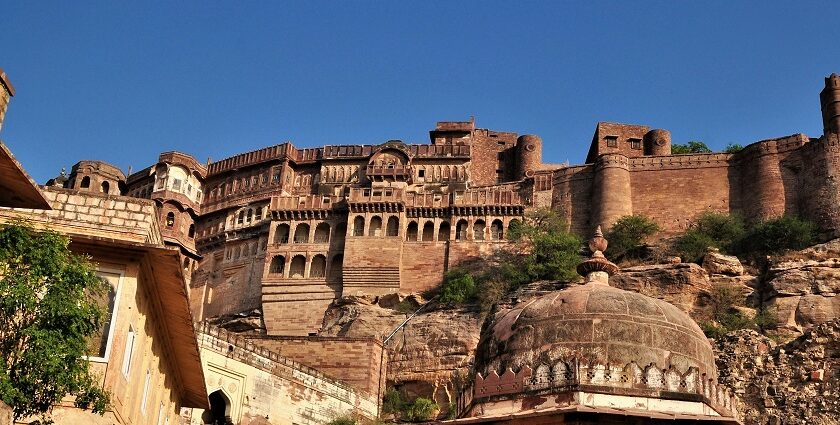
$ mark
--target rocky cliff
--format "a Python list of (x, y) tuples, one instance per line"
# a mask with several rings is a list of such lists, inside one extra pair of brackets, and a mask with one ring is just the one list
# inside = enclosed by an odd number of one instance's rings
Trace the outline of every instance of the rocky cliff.
[(731, 388), (742, 402), (741, 411), (744, 415), (744, 424), (800, 424), (819, 425), (840, 424), (840, 320), (835, 320), (808, 329), (802, 336), (786, 344), (778, 344), (769, 338), (751, 330), (735, 331), (717, 341), (715, 345), (720, 381)]
[[(707, 255), (702, 265), (682, 263), (635, 266), (626, 268), (612, 278), (611, 285), (668, 301), (688, 313), (698, 322), (712, 321), (717, 287), (734, 288), (734, 306), (750, 315), (760, 308), (771, 308), (778, 317), (778, 330), (772, 335), (779, 340), (797, 338), (789, 343), (779, 343), (755, 331), (737, 331), (717, 340), (718, 365), (725, 384), (731, 386), (742, 400), (747, 424), (788, 423), (840, 424), (840, 298), (840, 240), (770, 259), (760, 271), (743, 266), (737, 258), (714, 253)], [(538, 282), (519, 289), (491, 312), (483, 312), (475, 306), (450, 307), (431, 303), (411, 318), (412, 313), (425, 302), (416, 295), (373, 298), (347, 298), (335, 303), (326, 314), (322, 335), (391, 337), (387, 343), (389, 354), (388, 385), (399, 389), (409, 399), (419, 396), (435, 399), (444, 415), (462, 380), (470, 378), (482, 329), (493, 317), (503, 314), (515, 303), (567, 285), (555, 282)]]
[(430, 398), (436, 401), (442, 413), (446, 414), (450, 401), (455, 399), (459, 381), (465, 378), (473, 363), (485, 315), (475, 307), (451, 308), (430, 304), (410, 320), (406, 321), (425, 301), (416, 296), (403, 297), (389, 296), (380, 298), (356, 297), (345, 298), (333, 304), (326, 313), (322, 335), (333, 336), (361, 336), (387, 339), (386, 345), (389, 357), (387, 381), (389, 386), (398, 388), (407, 398), (412, 399), (419, 396)]

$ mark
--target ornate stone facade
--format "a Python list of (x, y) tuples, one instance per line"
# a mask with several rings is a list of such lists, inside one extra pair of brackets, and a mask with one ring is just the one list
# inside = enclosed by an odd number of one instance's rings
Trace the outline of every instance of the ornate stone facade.
[(327, 305), (341, 296), (423, 291), (438, 286), (445, 271), (456, 264), (491, 252), (503, 242), (511, 221), (520, 219), (526, 208), (545, 206), (555, 209), (576, 233), (586, 234), (599, 225), (607, 228), (622, 215), (643, 214), (657, 221), (666, 237), (684, 230), (696, 216), (706, 211), (737, 212), (753, 222), (792, 213), (813, 220), (826, 232), (835, 233), (840, 229), (840, 191), (834, 178), (840, 171), (837, 107), (839, 77), (831, 74), (820, 97), (826, 134), (816, 139), (800, 134), (757, 142), (736, 153), (670, 155), (671, 137), (669, 131), (638, 125), (598, 122), (585, 165), (570, 166), (543, 164), (540, 137), (476, 128), (474, 121), (437, 123), (427, 144), (409, 144), (395, 139), (378, 145), (333, 145), (303, 149), (284, 143), (202, 165), (189, 155), (174, 152), (162, 153), (158, 163), (126, 177), (99, 162), (84, 161), (53, 183), (81, 188), (86, 177), (88, 191), (108, 190), (156, 201), (164, 241), (181, 249), (190, 284), (196, 320), (261, 309), (268, 334), (305, 335), (319, 331)]

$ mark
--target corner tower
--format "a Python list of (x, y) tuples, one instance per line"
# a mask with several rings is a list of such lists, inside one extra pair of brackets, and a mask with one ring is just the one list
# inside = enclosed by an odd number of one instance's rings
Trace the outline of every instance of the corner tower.
[(833, 72), (830, 76), (825, 78), (825, 86), (820, 95), (821, 108), (824, 130), (824, 134), (835, 133), (840, 133), (840, 76)]

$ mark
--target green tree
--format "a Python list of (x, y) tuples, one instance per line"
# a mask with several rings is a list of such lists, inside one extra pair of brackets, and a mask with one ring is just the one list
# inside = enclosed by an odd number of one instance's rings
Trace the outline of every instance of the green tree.
[(679, 154), (702, 153), (710, 153), (712, 152), (704, 142), (698, 141), (690, 141), (686, 144), (672, 144), (671, 149), (671, 154)]
[(699, 216), (684, 234), (676, 238), (673, 244), (674, 251), (686, 261), (693, 262), (701, 261), (708, 248), (716, 248), (726, 253), (733, 254), (737, 252), (746, 232), (746, 227), (744, 221), (740, 216), (711, 212), (706, 212)]
[(441, 288), (441, 292), (440, 301), (446, 303), (462, 303), (472, 299), (477, 295), (477, 288), (473, 278), (466, 269), (460, 268), (454, 268), (446, 273), (444, 277), (444, 282)]
[(645, 239), (653, 235), (659, 230), (659, 226), (651, 219), (642, 215), (628, 215), (620, 218), (613, 224), (605, 236), (609, 242), (607, 252), (611, 258), (637, 258), (641, 256), (641, 252), (643, 245)]
[(406, 409), (405, 416), (409, 421), (416, 422), (423, 422), (432, 419), (438, 409), (438, 405), (432, 400), (427, 398), (419, 397), (410, 405)]
[(729, 153), (735, 153), (739, 152), (744, 149), (744, 146), (740, 144), (734, 143), (729, 143), (724, 150), (724, 152)]
[(526, 214), (524, 222), (518, 228), (516, 233), (509, 236), (512, 241), (522, 243), (521, 251), (528, 253), (523, 256), (513, 256), (502, 262), (501, 274), (508, 279), (512, 279), (518, 284), (539, 280), (568, 280), (577, 278), (576, 267), (580, 260), (579, 252), (582, 245), (581, 239), (566, 230), (566, 223), (553, 210), (546, 208), (540, 208)]
[(759, 223), (752, 227), (748, 233), (743, 239), (740, 250), (746, 253), (771, 254), (791, 249), (803, 249), (813, 244), (816, 239), (816, 226), (811, 222), (792, 216), (786, 216)]
[(43, 421), (49, 422), (48, 414), (53, 406), (66, 396), (74, 396), (76, 406), (102, 414), (108, 406), (110, 395), (100, 387), (89, 371), (89, 364), (85, 357), (89, 352), (89, 344), (99, 331), (105, 320), (105, 313), (97, 301), (107, 294), (108, 286), (96, 275), (92, 266), (86, 258), (72, 254), (68, 249), (69, 239), (53, 231), (37, 231), (24, 223), (14, 223), (0, 228), (0, 339), (0, 358), (4, 364), (0, 371), (0, 398), (13, 408), (15, 420), (36, 415)]

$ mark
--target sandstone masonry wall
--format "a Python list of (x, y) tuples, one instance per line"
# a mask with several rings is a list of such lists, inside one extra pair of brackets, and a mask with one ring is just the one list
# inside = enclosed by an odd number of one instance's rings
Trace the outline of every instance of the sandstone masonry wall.
[(334, 378), (347, 383), (358, 390), (377, 397), (382, 396), (379, 392), (384, 384), (385, 372), (383, 365), (387, 364), (387, 355), (381, 342), (372, 338), (328, 337), (254, 336), (247, 339), (252, 342), (282, 356), (304, 364)]
[[(220, 390), (231, 402), (230, 416), (234, 423), (245, 425), (270, 424), (322, 424), (340, 415), (353, 413), (374, 419), (378, 413), (378, 402), (375, 392), (371, 394), (360, 391), (345, 383), (329, 377), (320, 371), (283, 356), (262, 346), (255, 341), (204, 324), (198, 335), (207, 382), (208, 393)], [(203, 425), (202, 410), (194, 409), (185, 414), (191, 425)]]

